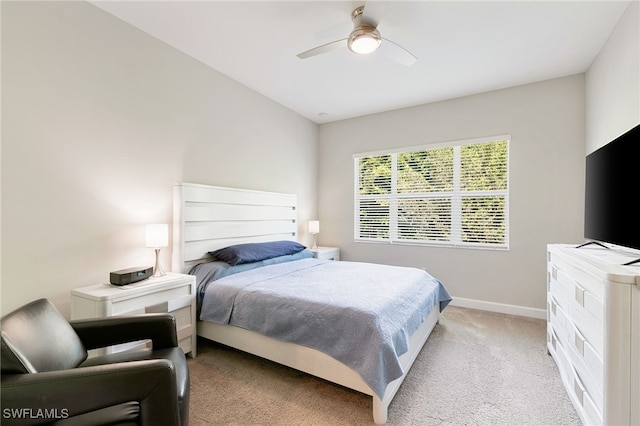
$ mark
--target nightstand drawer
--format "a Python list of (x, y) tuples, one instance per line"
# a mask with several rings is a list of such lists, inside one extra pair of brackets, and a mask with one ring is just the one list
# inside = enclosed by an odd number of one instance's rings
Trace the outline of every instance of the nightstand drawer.
[(185, 354), (189, 353), (194, 354), (194, 348), (193, 346), (191, 337), (186, 337), (178, 341), (178, 346), (182, 349)]
[(191, 338), (195, 331), (195, 326), (192, 321), (192, 305), (185, 306), (176, 310), (171, 311), (171, 313), (174, 317), (176, 322), (177, 338), (180, 346), (185, 353), (192, 351), (192, 342)]
[(176, 311), (172, 312), (176, 321), (176, 327), (179, 341), (186, 336), (190, 336), (193, 332), (194, 325), (191, 320), (192, 316), (192, 306), (187, 306)]
[[(122, 298), (113, 300), (112, 307), (112, 315), (118, 315), (132, 313), (143, 308), (146, 313), (146, 307), (154, 307), (154, 305), (168, 304), (174, 299), (178, 299), (182, 297), (190, 297), (191, 293), (191, 286), (182, 286), (182, 287), (170, 289), (132, 298)], [(168, 313), (171, 310), (163, 310)], [(163, 311), (150, 311), (153, 312), (163, 312)]]
[(174, 316), (176, 320), (176, 325), (178, 329), (193, 325), (191, 322), (191, 312), (192, 306), (189, 305), (184, 307), (177, 310), (171, 311)]
[(145, 313), (166, 313), (171, 312), (175, 316), (178, 311), (185, 307), (189, 307), (191, 303), (191, 295), (189, 294), (184, 296), (168, 300), (155, 305), (145, 306)]

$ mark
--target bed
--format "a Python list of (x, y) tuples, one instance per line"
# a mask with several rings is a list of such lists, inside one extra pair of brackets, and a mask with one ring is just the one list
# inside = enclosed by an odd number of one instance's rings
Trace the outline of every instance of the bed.
[[(389, 405), (436, 323), (442, 310), (451, 299), (442, 284), (421, 269), (354, 262), (336, 262), (316, 259), (297, 242), (297, 200), (295, 195), (184, 183), (174, 186), (174, 225), (173, 270), (196, 274), (198, 290), (197, 335), (288, 366), (371, 396), (373, 403), (373, 420), (379, 424), (386, 423)], [(390, 288), (398, 293), (391, 297)]]

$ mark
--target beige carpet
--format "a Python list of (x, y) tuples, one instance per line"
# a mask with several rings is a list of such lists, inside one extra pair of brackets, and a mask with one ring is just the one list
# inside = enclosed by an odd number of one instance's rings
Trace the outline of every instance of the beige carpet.
[[(388, 425), (581, 425), (580, 421), (564, 390), (555, 364), (545, 349), (545, 321), (454, 307), (449, 307), (445, 311), (389, 408)], [(326, 382), (277, 364), (223, 346), (199, 339), (198, 358), (189, 360), (191, 376), (191, 425), (373, 425), (371, 397)]]

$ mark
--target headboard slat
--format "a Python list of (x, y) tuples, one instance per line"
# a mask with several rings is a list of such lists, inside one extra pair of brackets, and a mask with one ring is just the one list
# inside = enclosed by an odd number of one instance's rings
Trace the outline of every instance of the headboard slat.
[(239, 222), (229, 221), (220, 221), (222, 222), (192, 223), (185, 223), (184, 236), (185, 241), (192, 241), (213, 240), (225, 238), (235, 238), (281, 234), (295, 235), (296, 223), (291, 221), (249, 221)]
[(280, 206), (240, 205), (222, 204), (200, 203), (195, 204), (190, 203), (185, 206), (184, 214), (184, 218), (187, 222), (210, 221), (213, 219), (216, 221), (239, 220), (280, 220), (284, 218), (295, 220), (297, 215), (297, 211), (289, 206)]
[(297, 195), (290, 194), (231, 188), (188, 183), (181, 183), (174, 186), (174, 213), (172, 271), (187, 273), (194, 264), (208, 259), (208, 252), (228, 245), (251, 242), (261, 242), (279, 240), (296, 240), (297, 228)]

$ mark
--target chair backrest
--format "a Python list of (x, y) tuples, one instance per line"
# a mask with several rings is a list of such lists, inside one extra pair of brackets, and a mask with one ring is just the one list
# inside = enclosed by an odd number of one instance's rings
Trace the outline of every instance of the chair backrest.
[(39, 299), (24, 306), (8, 314), (1, 319), (1, 369), (3, 374), (33, 373), (68, 369), (76, 367), (86, 359), (87, 352), (80, 339), (68, 322), (48, 299)]

